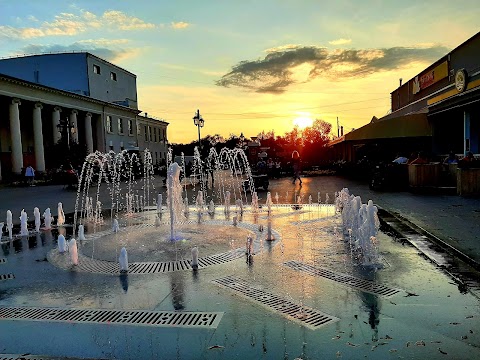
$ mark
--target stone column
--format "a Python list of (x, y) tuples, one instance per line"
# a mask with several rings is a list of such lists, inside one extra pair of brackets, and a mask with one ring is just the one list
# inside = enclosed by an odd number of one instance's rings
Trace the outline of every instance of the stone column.
[(61, 137), (61, 134), (57, 126), (58, 125), (60, 124), (60, 112), (62, 111), (61, 108), (57, 107), (54, 107), (54, 110), (52, 114), (53, 134), (53, 140), (55, 145), (60, 139)]
[(97, 148), (100, 152), (104, 152), (106, 151), (105, 132), (105, 128), (104, 128), (102, 115), (97, 115), (96, 118), (95, 123), (96, 131), (97, 145), (96, 143)]
[(92, 120), (92, 115), (89, 111), (85, 116), (85, 134), (87, 149), (87, 153), (89, 154), (94, 152), (93, 144)]
[(12, 157), (12, 172), (16, 174), (21, 174), (23, 166), (23, 153), (21, 135), (20, 123), (19, 110), (19, 106), (21, 103), (19, 99), (13, 99), (10, 105), (10, 125)]
[(75, 141), (73, 142), (78, 143), (78, 126), (77, 117), (78, 111), (73, 109), (70, 115), (70, 125), (72, 128), (72, 141)]
[(33, 111), (33, 122), (34, 142), (34, 146), (36, 166), (36, 170), (40, 172), (45, 172), (45, 163), (44, 150), (43, 137), (42, 124), (41, 111), (43, 107), (41, 103), (35, 103)]

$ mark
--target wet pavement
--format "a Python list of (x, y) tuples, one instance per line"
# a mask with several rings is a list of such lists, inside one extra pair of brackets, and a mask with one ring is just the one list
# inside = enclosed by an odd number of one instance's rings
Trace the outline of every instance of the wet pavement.
[[(223, 316), (216, 329), (202, 329), (177, 326), (154, 327), (73, 321), (55, 322), (44, 320), (13, 320), (0, 317), (0, 354), (24, 353), (81, 358), (153, 359), (166, 358), (189, 359), (254, 359), (394, 358), (424, 359), (428, 358), (467, 359), (480, 358), (480, 303), (477, 295), (459, 286), (452, 275), (399, 235), (386, 231), (379, 234), (379, 247), (383, 268), (375, 273), (357, 264), (350, 249), (338, 233), (338, 223), (331, 206), (304, 206), (297, 210), (287, 207), (274, 208), (273, 225), (278, 234), (275, 243), (264, 242), (265, 231), (259, 231), (258, 225), (268, 226), (265, 212), (257, 217), (247, 212), (241, 220), (256, 237), (256, 254), (250, 264), (244, 256), (204, 267), (195, 273), (191, 269), (156, 273), (132, 274), (125, 276), (64, 268), (50, 259), (56, 250), (56, 232), (45, 231), (40, 234), (11, 240), (2, 238), (0, 274), (13, 274), (14, 278), (0, 280), (0, 308), (17, 307), (68, 309), (94, 309), (194, 312), (222, 312)], [(404, 193), (374, 193), (361, 184), (333, 176), (303, 179), (303, 187), (294, 186), (289, 179), (271, 180), (270, 192), (279, 194), (279, 203), (291, 202), (300, 194), (306, 204), (310, 195), (316, 203), (319, 192), (323, 204), (327, 193), (332, 203), (335, 191), (347, 187), (366, 202), (369, 198), (393, 215), (397, 213), (436, 236), (454, 243), (471, 258), (478, 260), (479, 223), (476, 219), (478, 200), (453, 197), (437, 197)], [(123, 241), (129, 240), (132, 247), (142, 237), (147, 244), (153, 236), (153, 216), (147, 214), (148, 229), (126, 228), (124, 239), (115, 243), (108, 224), (96, 231), (105, 231), (106, 248), (102, 248), (102, 236), (94, 240), (98, 251), (89, 243), (87, 258), (98, 261), (114, 260)], [(23, 198), (29, 206), (56, 208), (56, 202), (63, 201), (66, 212), (72, 211), (75, 194), (53, 187), (24, 189)], [(352, 285), (354, 278), (400, 290), (394, 296), (383, 296)], [(325, 324), (313, 329), (303, 322), (302, 308), (331, 316)], [(204, 251), (225, 251), (245, 247), (244, 241), (226, 231), (228, 248), (214, 244)], [(8, 209), (20, 212), (18, 193), (8, 194), (2, 188), (2, 213)], [(204, 233), (214, 232), (231, 221), (219, 208), (211, 223), (205, 225)], [(188, 257), (188, 252), (165, 251), (162, 260), (177, 261)], [(281, 299), (296, 311), (287, 316), (268, 300)], [(284, 265), (290, 261), (314, 267), (314, 274)], [(430, 248), (430, 256), (437, 259), (446, 259), (443, 249)], [(264, 203), (267, 193), (259, 192), (260, 203)], [(124, 230), (130, 220), (124, 219), (119, 223)], [(314, 275), (322, 272), (334, 273), (329, 277)], [(138, 251), (136, 261), (141, 261), (142, 252)], [(446, 214), (435, 220), (436, 212)], [(217, 282), (223, 278), (223, 287)]]
[[(319, 193), (323, 204), (328, 193), (331, 202), (335, 193), (345, 187), (350, 189), (351, 193), (361, 196), (364, 202), (370, 199), (377, 205), (393, 214), (400, 215), (420, 228), (425, 230), (466, 255), (480, 264), (480, 198), (467, 198), (454, 195), (434, 195), (405, 192), (380, 192), (369, 190), (368, 184), (336, 176), (320, 176), (304, 178), (302, 186), (291, 184), (291, 178), (284, 178), (271, 180), (269, 189), (273, 197), (277, 192), (282, 203), (290, 203), (295, 202), (295, 194), (301, 194), (304, 202), (308, 202), (308, 197), (312, 196), (313, 202), (317, 202)], [(24, 209), (28, 212), (31, 221), (34, 207), (39, 207), (42, 214), (46, 207), (50, 207), (55, 216), (57, 203), (62, 201), (65, 213), (72, 213), (75, 208), (76, 191), (67, 189), (59, 185), (19, 188), (11, 188), (5, 187), (0, 189), (0, 214), (5, 214), (7, 210), (12, 210), (14, 222), (19, 223), (20, 210)], [(159, 192), (165, 194), (166, 189), (161, 178), (156, 178), (154, 186)], [(106, 192), (102, 192), (99, 197), (100, 201), (108, 208), (109, 196)], [(266, 201), (266, 192), (260, 189), (259, 194), (260, 201)], [(190, 191), (190, 203), (193, 203), (193, 191)]]

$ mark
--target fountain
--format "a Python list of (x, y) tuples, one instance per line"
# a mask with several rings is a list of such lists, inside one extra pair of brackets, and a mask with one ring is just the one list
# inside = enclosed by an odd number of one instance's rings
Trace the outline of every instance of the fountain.
[(215, 214), (215, 205), (213, 201), (214, 200), (211, 200), (208, 207), (208, 212), (210, 216), (211, 214), (211, 216)]
[(114, 219), (113, 221), (112, 228), (112, 232), (116, 233), (118, 232), (120, 228), (119, 227), (118, 219)]
[(196, 203), (198, 219), (198, 223), (200, 223), (202, 218), (203, 210), (204, 203), (203, 192), (202, 190), (199, 190), (197, 195), (196, 198)]
[(52, 216), (51, 213), (50, 208), (46, 208), (46, 209), (43, 215), (44, 219), (44, 220), (45, 226), (44, 224), (44, 229), (47, 230), (51, 229)]
[(68, 243), (68, 249), (71, 257), (71, 261), (74, 266), (78, 265), (78, 251), (76, 241), (73, 237)]
[(236, 212), (242, 216), (244, 211), (243, 204), (243, 203), (242, 199), (237, 199), (235, 203), (236, 207)]
[(35, 207), (34, 210), (35, 228), (35, 232), (39, 233), (38, 232), (40, 231), (41, 221), (40, 217), (41, 217), (39, 208), (37, 207)]
[(267, 206), (268, 214), (272, 214), (271, 213), (273, 202), (271, 197), (271, 193), (269, 192), (267, 192), (267, 196), (265, 205)]
[[(475, 322), (476, 308), (460, 297), (455, 297), (463, 306), (454, 305), (457, 319), (442, 308), (454, 293), (449, 283), (426, 292), (430, 281), (439, 281), (440, 276), (428, 277), (422, 271), (430, 265), (415, 266), (417, 250), (386, 241), (387, 235), (378, 232), (377, 210), (372, 201), (364, 202), (344, 189), (336, 195), (334, 204), (318, 193), (318, 204), (307, 193), (309, 182), (300, 193), (290, 193), (289, 202), (282, 204), (283, 194), (262, 193), (251, 192), (251, 203), (242, 186), (245, 176), (237, 165), (215, 173), (214, 189), (203, 190), (201, 183), (182, 185), (175, 163), (169, 164), (171, 178), (167, 180), (166, 211), (162, 214), (161, 199), (152, 186), (149, 191), (146, 180), (130, 181), (128, 155), (97, 155), (95, 168), (85, 164), (84, 176), (94, 175), (89, 170), (100, 171), (106, 191), (94, 182), (84, 188), (85, 177), (81, 181), (74, 227), (59, 227), (58, 249), (49, 249), (55, 242), (50, 231), (40, 234), (25, 253), (32, 261), (47, 258), (48, 262), (38, 261), (29, 276), (18, 276), (14, 285), (3, 294), (2, 305), (42, 307), (51, 319), (57, 309), (63, 313), (66, 307), (74, 309), (75, 317), (86, 311), (85, 319), (105, 311), (120, 319), (121, 325), (104, 332), (106, 324), (95, 321), (88, 325), (96, 336), (77, 339), (51, 332), (59, 351), (78, 357), (99, 357), (108, 352), (114, 358), (154, 357), (161, 353), (166, 357), (187, 358), (193, 353), (215, 356), (214, 351), (226, 358), (334, 358), (337, 351), (344, 358), (372, 357), (383, 358), (396, 354), (420, 359), (429, 346), (401, 346), (414, 339), (410, 329), (417, 326), (418, 318), (428, 325), (420, 327), (418, 338), (444, 341), (429, 354), (433, 359), (441, 346), (454, 350), (460, 347), (473, 351), (467, 344), (448, 336), (453, 330), (431, 333), (439, 318), (430, 318), (438, 308), (441, 321), (467, 333)], [(17, 335), (23, 327), (20, 321), (1, 321), (6, 350), (28, 348), (28, 340)], [(409, 290), (423, 293), (421, 299), (403, 294), (396, 300), (372, 291), (390, 284), (395, 292), (406, 285), (408, 279), (430, 279), (420, 284), (408, 284)], [(137, 314), (139, 319), (144, 315), (159, 318), (159, 323), (134, 327), (135, 336), (127, 336)], [(3, 252), (12, 258), (25, 241), (17, 237), (14, 241), (2, 243)], [(442, 294), (442, 307), (433, 307), (425, 315), (423, 304), (438, 298), (437, 291)], [(180, 322), (167, 324), (177, 318), (187, 320), (199, 319), (187, 330)], [(78, 327), (70, 318), (61, 325), (70, 334)], [(36, 347), (45, 352), (50, 350), (37, 335)], [(51, 218), (49, 209), (44, 212), (45, 228), (50, 228)], [(26, 297), (23, 288), (32, 285), (36, 296)], [(236, 207), (232, 216), (224, 216), (230, 204), (228, 198)], [(196, 212), (200, 216), (206, 209), (210, 215), (197, 222)], [(72, 272), (58, 277), (61, 281), (50, 281), (63, 270)], [(393, 265), (382, 270), (383, 257)], [(104, 225), (98, 193), (102, 195), (103, 207)], [(21, 266), (23, 262), (13, 261), (6, 266)], [(162, 326), (160, 338), (153, 326)], [(190, 218), (183, 215), (190, 210)]]
[(65, 215), (63, 209), (63, 205), (60, 201), (58, 204), (57, 213), (57, 226), (63, 226), (65, 223)]
[(66, 241), (65, 236), (61, 234), (62, 235), (59, 235), (57, 240), (58, 244), (58, 252), (61, 253), (65, 253), (67, 250), (67, 245)]
[(122, 247), (121, 252), (120, 250), (119, 262), (120, 272), (128, 272), (128, 258), (127, 251), (125, 247)]
[(163, 199), (162, 198), (162, 194), (158, 194), (157, 199), (157, 213), (160, 214), (161, 214), (162, 210), (162, 203)]
[(86, 240), (85, 235), (84, 229), (84, 225), (82, 224), (81, 223), (78, 227), (78, 239), (79, 241), (83, 241)]
[(179, 222), (182, 217), (182, 204), (183, 206), (182, 197), (182, 187), (179, 180), (180, 172), (180, 166), (176, 163), (172, 163), (169, 167), (167, 173), (167, 192), (168, 206), (170, 214), (170, 240), (175, 240), (175, 232), (174, 227), (176, 222)]
[(226, 191), (225, 194), (224, 212), (228, 215), (230, 212), (230, 191)]
[(377, 214), (377, 208), (370, 199), (367, 204), (362, 204), (360, 197), (349, 194), (348, 189), (343, 189), (337, 196), (335, 201), (336, 207), (341, 214), (342, 220), (343, 233), (348, 235), (347, 237), (353, 252), (357, 254), (357, 259), (359, 263), (365, 266), (380, 266), (380, 261), (377, 249), (377, 235), (380, 225)]
[(7, 216), (6, 218), (7, 228), (9, 235), (9, 239), (12, 239), (13, 237), (13, 221), (12, 212), (9, 210), (7, 210)]
[(20, 235), (23, 236), (28, 236), (29, 234), (27, 226), (28, 226), (28, 217), (26, 212), (22, 209), (20, 217), (21, 229)]

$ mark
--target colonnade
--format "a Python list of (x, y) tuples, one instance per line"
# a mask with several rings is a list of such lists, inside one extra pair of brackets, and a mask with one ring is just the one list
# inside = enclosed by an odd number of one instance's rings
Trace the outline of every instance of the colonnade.
[[(10, 136), (11, 140), (12, 172), (15, 174), (20, 174), (24, 166), (23, 159), (23, 153), (22, 136), (20, 116), (20, 108), (23, 102), (17, 98), (13, 98), (10, 103), (9, 110)], [(33, 124), (33, 134), (34, 146), (35, 164), (34, 168), (39, 172), (43, 172), (46, 170), (45, 165), (44, 136), (43, 132), (42, 119), (44, 120), (49, 117), (43, 114), (44, 106), (41, 102), (36, 102), (33, 107), (33, 112), (32, 116)], [(53, 133), (53, 142), (56, 143), (62, 138), (59, 129), (62, 111), (68, 112), (67, 115), (70, 123), (72, 140), (78, 143), (79, 139), (79, 111), (75, 109), (63, 109), (55, 105), (51, 114), (51, 118)], [(94, 152), (94, 146), (92, 124), (92, 112), (87, 112), (84, 116), (84, 129), (85, 141), (88, 153)], [(100, 130), (98, 124), (96, 130)]]

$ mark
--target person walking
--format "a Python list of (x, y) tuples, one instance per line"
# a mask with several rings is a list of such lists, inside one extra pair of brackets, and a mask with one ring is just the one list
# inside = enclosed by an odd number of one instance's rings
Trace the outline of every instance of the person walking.
[(26, 169), (25, 170), (25, 176), (27, 180), (27, 184), (30, 186), (34, 186), (34, 183), (35, 171), (31, 165), (28, 165)]
[(300, 156), (298, 152), (298, 151), (295, 150), (292, 154), (293, 170), (293, 182), (291, 183), (295, 184), (297, 178), (299, 181), (300, 185), (302, 185), (302, 181), (300, 177), (301, 166), (300, 163)]

